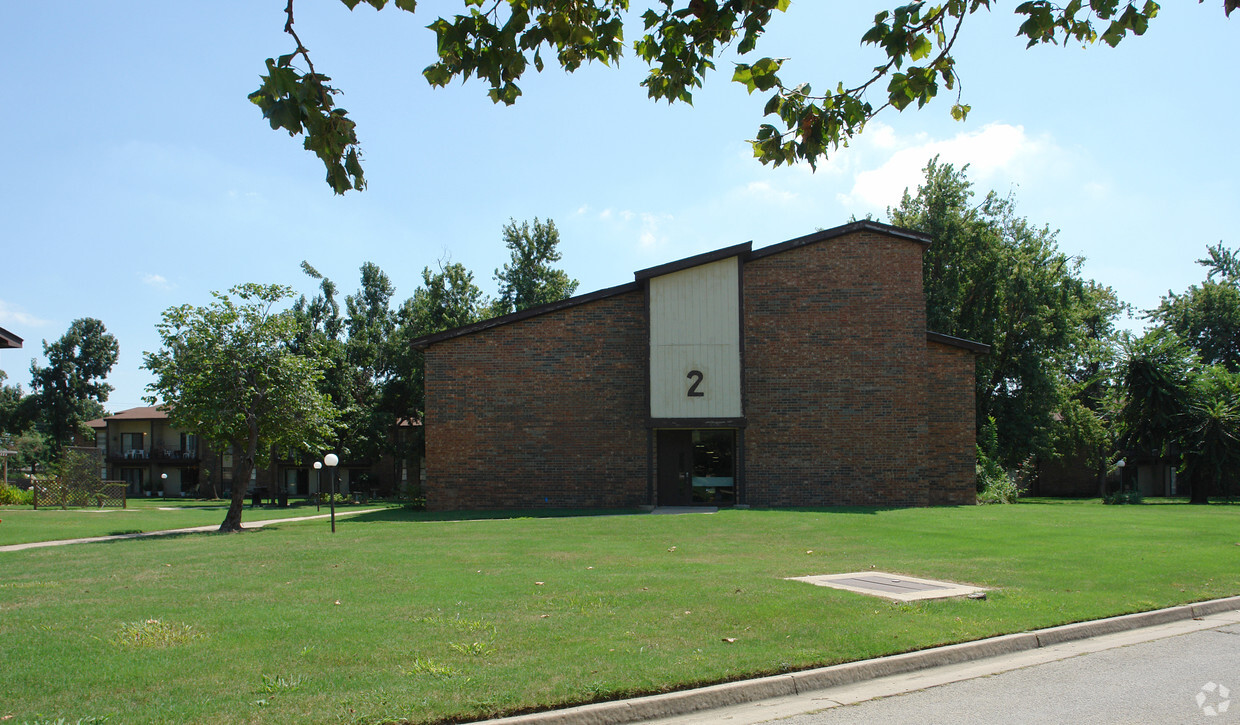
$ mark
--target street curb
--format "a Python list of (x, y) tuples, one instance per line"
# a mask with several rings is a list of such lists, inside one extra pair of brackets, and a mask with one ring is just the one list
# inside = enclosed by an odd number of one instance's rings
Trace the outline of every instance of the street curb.
[(620, 725), (682, 715), (780, 697), (803, 695), (819, 690), (932, 668), (1036, 649), (1062, 643), (1207, 616), (1240, 609), (1240, 595), (1225, 598), (1025, 632), (803, 671), (625, 700), (598, 703), (480, 722), (496, 725)]

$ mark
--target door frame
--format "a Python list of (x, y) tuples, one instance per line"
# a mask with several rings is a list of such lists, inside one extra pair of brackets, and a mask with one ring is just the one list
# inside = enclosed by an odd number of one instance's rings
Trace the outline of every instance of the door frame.
[[(660, 467), (658, 442), (661, 434), (668, 432), (682, 432), (691, 437), (693, 430), (732, 430), (734, 435), (733, 443), (734, 447), (734, 508), (748, 508), (745, 468), (745, 419), (719, 420), (689, 419), (680, 420), (650, 419), (648, 427), (647, 454), (648, 472), (647, 498), (650, 506), (692, 506), (692, 485), (690, 481), (688, 504), (668, 504), (661, 494)], [(692, 462), (690, 458), (689, 472), (692, 476)], [(692, 456), (692, 445), (690, 437), (689, 449)]]

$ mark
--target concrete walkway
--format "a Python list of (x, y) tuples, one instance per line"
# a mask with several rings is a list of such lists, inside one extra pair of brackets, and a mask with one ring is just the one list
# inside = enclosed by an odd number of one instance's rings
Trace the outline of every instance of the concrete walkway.
[[(0, 552), (20, 551), (22, 550), (79, 544), (194, 533), (218, 532), (219, 524), (194, 527), (147, 532), (121, 534), (81, 538), (24, 543), (0, 546)], [(243, 529), (253, 529), (279, 523), (326, 519), (330, 517), (330, 513), (297, 517), (293, 517), (255, 521), (243, 521), (241, 525)], [(353, 516), (385, 510), (381, 508), (341, 511), (336, 513), (337, 518)]]

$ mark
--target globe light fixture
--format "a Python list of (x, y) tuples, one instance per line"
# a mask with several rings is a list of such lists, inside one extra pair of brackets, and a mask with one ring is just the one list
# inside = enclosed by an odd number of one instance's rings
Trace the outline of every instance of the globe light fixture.
[(313, 468), (318, 471), (317, 478), (317, 482), (316, 507), (316, 511), (321, 510), (322, 478), (321, 470), (323, 466), (322, 461), (315, 461), (313, 464)]
[(336, 490), (336, 486), (335, 469), (339, 462), (338, 456), (333, 453), (329, 453), (324, 456), (323, 463), (329, 470), (330, 487), (331, 487), (329, 503), (330, 503), (331, 521), (331, 530), (334, 534), (336, 529), (334, 505)]

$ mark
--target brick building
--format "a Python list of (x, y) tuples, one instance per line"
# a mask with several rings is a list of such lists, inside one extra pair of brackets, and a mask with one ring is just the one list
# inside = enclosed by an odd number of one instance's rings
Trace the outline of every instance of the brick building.
[(657, 505), (734, 505), (781, 506), (966, 504), (974, 501), (974, 358), (986, 346), (927, 331), (921, 262), (928, 236), (863, 220), (754, 251), (748, 242), (638, 272), (630, 283), (417, 339), (413, 344), (425, 353), (426, 498), (429, 508), (630, 507)]

